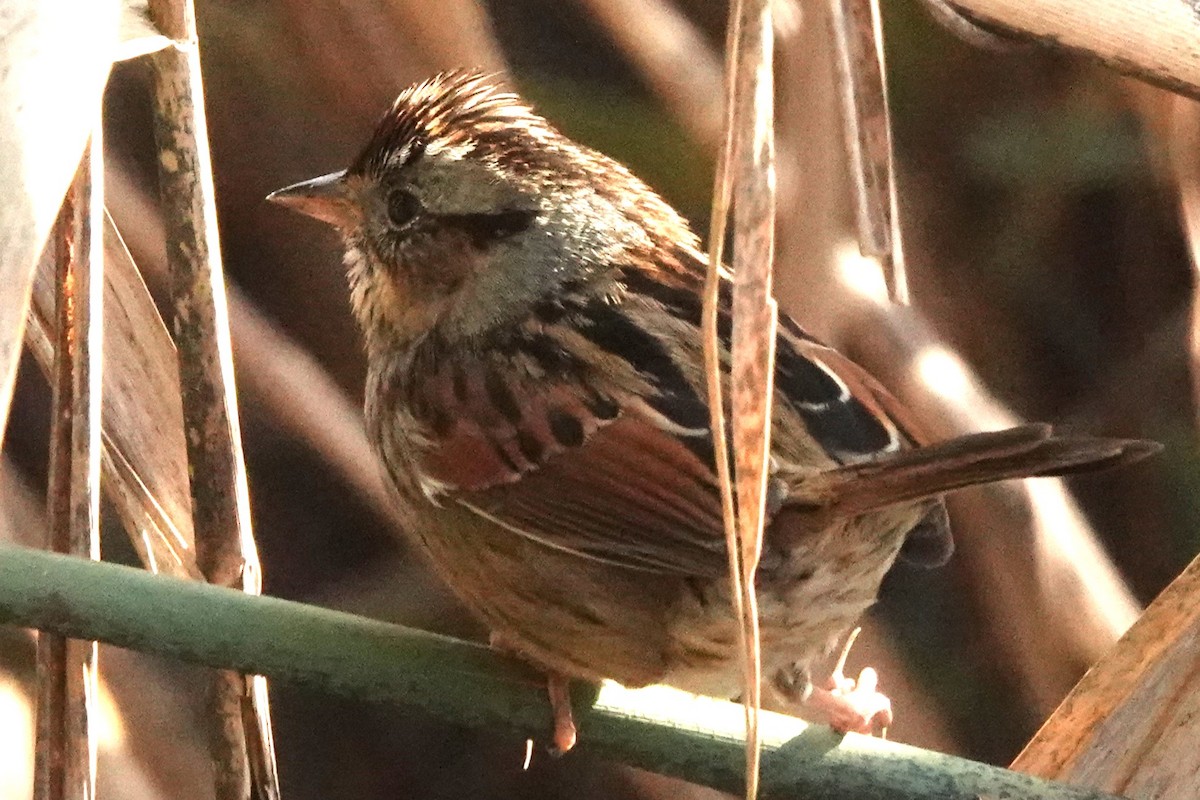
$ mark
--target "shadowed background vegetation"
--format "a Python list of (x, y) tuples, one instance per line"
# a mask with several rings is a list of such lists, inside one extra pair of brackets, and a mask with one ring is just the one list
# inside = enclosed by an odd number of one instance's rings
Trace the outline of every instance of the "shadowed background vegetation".
[[(951, 566), (933, 573), (898, 567), (889, 578), (852, 665), (875, 665), (898, 708), (894, 739), (1007, 764), (1078, 677), (1132, 620), (1133, 600), (1148, 602), (1200, 549), (1200, 486), (1189, 340), (1192, 279), (1170, 159), (1171, 96), (1078, 60), (1023, 46), (999, 53), (974, 49), (935, 25), (914, 0), (893, 0), (883, 8), (903, 225), (915, 313), (888, 314), (855, 286), (848, 188), (822, 8), (781, 4), (777, 62), (780, 195), (777, 282), (781, 308), (876, 371), (942, 435), (965, 425), (938, 401), (988, 426), (1004, 411), (1093, 433), (1158, 439), (1168, 448), (1150, 464), (1070, 482), (1083, 518), (1000, 492), (975, 492), (952, 506), (961, 552)], [(345, 166), (398, 90), (443, 68), (496, 69), (566, 133), (625, 162), (703, 229), (708, 217), (713, 149), (712, 135), (675, 101), (685, 94), (649, 77), (602, 0), (443, 0), (381, 0), (350, 5), (328, 0), (208, 0), (198, 10), (225, 266), (235, 290), (232, 315), (244, 439), (266, 591), (470, 638), (484, 635), (396, 537), (396, 526), (357, 421), (365, 366), (349, 313), (338, 244), (330, 230), (262, 201), (274, 187)], [(557, 761), (539, 754), (523, 773), (523, 742), (457, 729), (414, 714), (278, 687), (273, 692), (282, 787), (287, 800), (416, 797), (576, 798), (702, 796), (710, 792), (575, 754)], [(101, 668), (124, 721), (102, 744), (101, 797), (203, 796), (209, 792), (192, 670), (104, 648)], [(108, 203), (154, 293), (166, 290), (145, 64), (119, 65), (107, 90)], [(30, 359), (21, 372), (9, 426), (3, 483), (6, 535), (39, 542), (50, 390)], [(720, 4), (680, 0), (673, 5), (710, 52), (695, 51), (693, 80), (703, 84), (722, 44), (725, 10)], [(0, 631), (0, 668), (29, 686), (32, 649), (25, 638)], [(104, 539), (106, 557), (136, 560), (111, 513)], [(1099, 540), (1100, 554), (1046, 534), (1038, 524)], [(1132, 593), (1107, 579), (1105, 552)]]

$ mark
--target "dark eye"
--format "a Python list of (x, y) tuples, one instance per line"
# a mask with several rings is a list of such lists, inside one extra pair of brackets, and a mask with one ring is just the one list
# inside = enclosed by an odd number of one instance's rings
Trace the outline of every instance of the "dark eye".
[(394, 189), (389, 192), (387, 199), (387, 211), (389, 220), (394, 227), (401, 228), (408, 224), (421, 210), (420, 201), (411, 193), (402, 189)]

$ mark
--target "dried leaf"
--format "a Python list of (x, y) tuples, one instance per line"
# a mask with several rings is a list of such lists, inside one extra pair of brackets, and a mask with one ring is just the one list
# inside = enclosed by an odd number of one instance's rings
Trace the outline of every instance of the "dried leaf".
[[(200, 577), (195, 565), (186, 454), (175, 348), (139, 272), (114, 225), (106, 217), (105, 234), (105, 303), (106, 309), (102, 471), (103, 484), (148, 568), (178, 577)], [(52, 358), (54, 291), (53, 276), (43, 267), (36, 275), (28, 336), (33, 355), (46, 372)]]

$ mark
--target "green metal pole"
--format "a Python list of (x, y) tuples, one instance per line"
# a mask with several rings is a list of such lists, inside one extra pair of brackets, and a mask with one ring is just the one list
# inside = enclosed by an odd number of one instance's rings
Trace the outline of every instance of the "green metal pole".
[[(155, 576), (140, 570), (0, 544), (0, 621), (102, 642), (200, 664), (264, 675), (370, 701), (417, 707), (457, 724), (542, 738), (550, 731), (550, 718), (542, 680), (535, 672), (482, 646), (349, 614), (268, 597), (258, 597), (206, 584)], [(865, 736), (838, 734), (784, 715), (762, 714), (763, 749), (762, 796), (814, 800), (907, 800), (987, 798), (1035, 798), (1039, 800), (1114, 800), (1112, 795), (1045, 781), (997, 767)], [(581, 748), (633, 765), (736, 794), (743, 789), (744, 752), (742, 707), (661, 687), (633, 690), (606, 683), (598, 689), (580, 686), (575, 694)]]

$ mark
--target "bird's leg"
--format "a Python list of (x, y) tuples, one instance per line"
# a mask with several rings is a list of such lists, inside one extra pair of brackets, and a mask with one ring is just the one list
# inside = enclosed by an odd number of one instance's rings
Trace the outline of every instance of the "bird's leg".
[(878, 691), (878, 676), (875, 670), (868, 667), (861, 672), (857, 680), (847, 677), (844, 671), (849, 652), (861, 629), (856, 628), (848, 637), (830, 678), (828, 688), (814, 687), (804, 704), (822, 716), (834, 730), (841, 733), (853, 732), (867, 734), (874, 733), (877, 727), (882, 728), (882, 735), (886, 737), (887, 729), (893, 721), (893, 716), (890, 699)]
[(577, 739), (577, 729), (574, 723), (569, 690), (569, 678), (534, 663), (522, 653), (520, 647), (500, 632), (492, 631), (489, 636), (489, 645), (492, 649), (509, 654), (531, 663), (546, 674), (548, 698), (553, 720), (553, 752), (557, 755), (565, 754), (575, 746)]
[(569, 679), (559, 674), (551, 672), (547, 674), (548, 695), (553, 718), (554, 728), (553, 740), (556, 754), (561, 755), (569, 751), (575, 746), (577, 739), (577, 730), (574, 723), (569, 690)]

